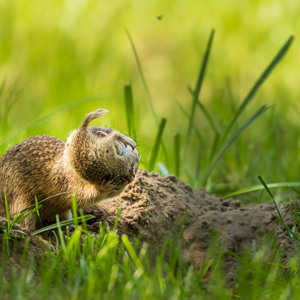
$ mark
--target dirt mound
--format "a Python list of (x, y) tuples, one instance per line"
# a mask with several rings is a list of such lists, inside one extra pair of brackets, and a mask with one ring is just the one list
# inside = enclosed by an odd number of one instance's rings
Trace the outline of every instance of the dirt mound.
[[(121, 212), (118, 227), (119, 234), (125, 234), (132, 238), (142, 235), (142, 241), (147, 242), (154, 248), (160, 244), (170, 234), (177, 235), (182, 221), (187, 211), (189, 212), (184, 224), (185, 228), (183, 236), (185, 243), (185, 255), (186, 259), (194, 262), (196, 266), (200, 267), (205, 253), (209, 249), (212, 235), (216, 232), (220, 232), (219, 240), (226, 250), (238, 251), (244, 246), (249, 246), (257, 236), (271, 232), (276, 234), (280, 244), (286, 253), (293, 254), (293, 249), (289, 236), (274, 215), (278, 215), (273, 204), (261, 204), (242, 206), (239, 200), (231, 199), (223, 199), (207, 194), (204, 189), (195, 190), (174, 176), (161, 177), (156, 173), (139, 170), (135, 179), (122, 194), (117, 197), (100, 202), (97, 206), (86, 209), (85, 213), (95, 215), (89, 226), (90, 230), (98, 232), (99, 226), (99, 221), (106, 222), (112, 226), (120, 208)], [(290, 204), (286, 203), (279, 207), (288, 225), (292, 227), (293, 223), (290, 214)], [(232, 267), (229, 262), (228, 268)]]
[[(242, 206), (239, 200), (231, 199), (223, 199), (207, 194), (204, 189), (195, 190), (174, 176), (161, 177), (156, 173), (139, 170), (134, 181), (128, 185), (124, 192), (117, 197), (100, 202), (97, 206), (86, 209), (85, 213), (96, 217), (88, 222), (88, 227), (90, 231), (97, 234), (99, 230), (99, 222), (107, 222), (112, 229), (119, 211), (121, 209), (118, 227), (119, 235), (126, 234), (133, 240), (140, 235), (142, 242), (146, 242), (150, 245), (149, 250), (157, 250), (167, 236), (178, 236), (181, 224), (185, 218), (183, 237), (183, 243), (185, 259), (195, 264), (196, 268), (201, 268), (201, 264), (204, 257), (211, 245), (211, 238), (216, 232), (220, 232), (218, 242), (223, 245), (224, 253), (231, 250), (237, 253), (245, 246), (250, 246), (253, 241), (269, 232), (275, 234), (284, 253), (282, 257), (293, 254), (293, 247), (286, 231), (276, 218), (277, 213), (275, 207), (270, 204), (262, 204)], [(25, 244), (25, 238), (19, 233), (20, 229), (17, 225), (13, 233), (14, 241), (10, 242), (10, 247), (16, 246), (16, 256), (11, 258), (9, 264), (18, 266)], [(34, 236), (29, 241), (28, 253), (34, 257), (39, 257), (40, 244), (42, 240), (46, 248), (52, 246), (40, 237)], [(288, 226), (292, 229), (293, 223), (290, 203), (280, 204), (280, 210)], [(235, 260), (227, 255), (225, 258), (226, 270), (230, 277), (234, 279), (235, 269), (237, 264)], [(5, 218), (0, 218), (0, 235), (7, 226)], [(294, 205), (299, 205), (298, 201), (294, 201)], [(3, 258), (0, 253), (0, 262)], [(188, 214), (185, 220), (187, 210)]]

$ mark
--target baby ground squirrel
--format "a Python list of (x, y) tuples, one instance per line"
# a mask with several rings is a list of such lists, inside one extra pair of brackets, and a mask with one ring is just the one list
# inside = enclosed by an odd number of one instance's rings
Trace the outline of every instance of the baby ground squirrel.
[[(101, 200), (116, 196), (123, 190), (125, 186), (133, 180), (139, 164), (140, 156), (132, 139), (112, 129), (103, 127), (93, 126), (88, 127), (90, 122), (109, 111), (100, 109), (87, 115), (79, 128), (73, 131), (68, 138), (66, 143), (55, 137), (44, 135), (29, 138), (12, 147), (4, 153), (0, 160), (0, 215), (6, 216), (4, 194), (7, 198), (10, 216), (36, 203), (35, 198), (39, 201), (50, 198), (42, 203), (42, 207), (39, 211), (41, 221), (50, 221), (55, 220), (55, 215), (59, 214), (62, 220), (72, 218), (71, 209), (71, 199), (72, 195), (76, 196), (78, 208), (83, 208), (93, 205)], [(37, 214), (33, 213), (23, 221), (23, 226), (32, 231), (40, 226)]]

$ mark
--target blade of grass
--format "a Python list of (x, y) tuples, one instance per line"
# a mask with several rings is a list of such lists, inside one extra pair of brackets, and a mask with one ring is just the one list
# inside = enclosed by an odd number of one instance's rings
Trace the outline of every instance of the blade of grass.
[[(138, 67), (139, 73), (143, 83), (144, 87), (146, 91), (149, 104), (157, 127), (159, 126), (159, 121), (152, 102), (150, 91), (147, 84), (143, 71), (142, 67), (136, 48), (132, 38), (128, 30), (126, 28), (125, 31), (127, 35), (133, 51), (136, 62)], [(163, 141), (161, 141), (162, 149), (163, 153), (165, 157), (165, 163), (168, 169), (170, 169), (169, 159), (167, 151)]]
[[(86, 221), (89, 219), (84, 219), (85, 217), (84, 213), (82, 209), (79, 209), (79, 213), (81, 218), (83, 218), (82, 225), (82, 229), (84, 233), (87, 233), (88, 232), (87, 225)], [(92, 216), (91, 220), (93, 218)], [(89, 214), (88, 216), (90, 216)]]
[(5, 81), (6, 81), (5, 77), (2, 81), (0, 88), (0, 96), (1, 98), (5, 85)]
[(7, 199), (6, 194), (4, 195), (5, 205), (7, 219), (8, 233), (9, 234), (10, 234), (11, 228), (10, 221), (10, 217), (8, 203)]
[[(66, 194), (68, 192), (64, 192), (60, 193), (50, 196), (49, 197), (42, 200), (37, 203), (40, 204), (53, 198), (60, 195)], [(17, 213), (20, 213), (27, 210), (35, 207), (37, 205), (33, 204), (20, 211)]]
[(285, 228), (289, 234), (290, 237), (293, 244), (295, 248), (296, 250), (297, 248), (297, 247), (294, 240), (294, 237), (299, 240), (299, 236), (298, 238), (287, 225), (280, 211), (273, 195), (267, 185), (263, 179), (259, 174), (258, 177), (258, 178), (269, 195), (273, 202), (276, 208), (277, 212), (279, 216), (280, 217), (275, 216)]
[(184, 157), (185, 157), (187, 153), (187, 149), (189, 142), (191, 131), (193, 127), (194, 118), (195, 112), (196, 107), (200, 93), (203, 82), (204, 77), (208, 61), (209, 56), (211, 49), (212, 44), (214, 35), (214, 29), (213, 29), (210, 34), (209, 40), (207, 46), (202, 62), (197, 80), (195, 88), (193, 92), (193, 96), (192, 103), (191, 112), (189, 116), (189, 121), (187, 133), (185, 146)]
[(76, 229), (78, 226), (78, 220), (77, 205), (76, 196), (74, 195), (72, 195), (72, 212), (74, 221), (74, 225)]
[(256, 93), (264, 82), (268, 77), (276, 66), (281, 60), (286, 53), (290, 46), (293, 40), (293, 36), (290, 36), (286, 43), (283, 46), (279, 51), (275, 57), (268, 66), (262, 74), (258, 79), (244, 100), (241, 104), (238, 110), (230, 124), (226, 130), (224, 135), (223, 136), (222, 142), (221, 144), (226, 140), (229, 134), (233, 128), (237, 123), (238, 120), (243, 113), (250, 102), (254, 97)]
[(35, 208), (37, 208), (37, 212), (36, 210), (38, 218), (40, 218), (40, 215), (38, 207), (39, 207), (38, 201), (36, 195), (35, 198)]
[[(52, 224), (48, 226), (41, 228), (31, 233), (31, 235), (34, 235), (39, 234), (43, 232), (55, 229), (73, 224), (76, 222), (75, 218), (69, 220), (59, 221), (58, 223)], [(85, 222), (89, 220), (94, 218), (94, 217), (90, 215), (87, 215), (83, 216), (77, 217), (77, 223), (80, 223)]]
[[(255, 186), (244, 188), (228, 194), (223, 197), (224, 199), (228, 198), (245, 194), (262, 190), (266, 189), (263, 186), (259, 185), (255, 185)], [(276, 188), (283, 188), (296, 187), (300, 188), (300, 182), (285, 182), (281, 183), (273, 183), (267, 184), (267, 185), (269, 189)]]
[(201, 165), (201, 153), (202, 155), (201, 142), (198, 148), (197, 158), (196, 162), (195, 175), (195, 182), (196, 184), (199, 178), (200, 171)]
[(117, 213), (113, 229), (114, 232), (117, 230), (119, 222), (121, 216), (122, 210), (123, 209), (119, 208)]
[(140, 76), (148, 97), (148, 101), (153, 115), (156, 122), (158, 125), (158, 118), (154, 109), (150, 94), (150, 92), (146, 81), (145, 78), (140, 60), (134, 43), (132, 38), (128, 30), (126, 28), (125, 31), (128, 38), (137, 64)]
[(258, 175), (258, 178), (262, 184), (264, 188), (267, 192), (271, 198), (275, 206), (279, 216), (281, 220), (285, 223), (283, 218), (278, 207), (274, 197), (267, 185), (264, 181), (260, 175)]
[(17, 223), (18, 224), (20, 223), (29, 216), (36, 212), (43, 207), (41, 206), (43, 205), (40, 205), (31, 210), (27, 209), (23, 210), (18, 216), (16, 216), (11, 224), (11, 227), (13, 227), (13, 225)]
[(220, 160), (227, 150), (233, 143), (249, 125), (267, 110), (272, 106), (266, 106), (264, 105), (246, 122), (234, 133), (228, 141), (220, 150), (216, 155), (206, 173), (204, 179), (204, 184), (205, 184), (208, 178), (218, 162)]
[(64, 254), (65, 256), (66, 254), (66, 243), (65, 238), (63, 234), (60, 222), (60, 219), (58, 214), (56, 214), (56, 223), (55, 225), (57, 226), (59, 239), (60, 241), (60, 245)]
[(151, 152), (149, 161), (148, 166), (148, 170), (151, 171), (154, 169), (155, 164), (158, 154), (160, 146), (163, 133), (165, 126), (167, 120), (164, 118), (162, 118), (160, 123), (158, 131), (155, 139), (153, 148)]
[(5, 240), (6, 248), (8, 256), (10, 256), (10, 252), (9, 241), (8, 241), (11, 237), (11, 231), (12, 227), (10, 223), (10, 217), (8, 203), (7, 199), (6, 194), (4, 195), (5, 205), (7, 220), (7, 232), (5, 229), (3, 232), (3, 236)]
[[(198, 99), (197, 101), (197, 105), (200, 109), (206, 118), (212, 129), (215, 133), (219, 133), (219, 131), (213, 119), (203, 104)], [(192, 87), (188, 87), (188, 89), (192, 96), (194, 94), (191, 88)]]
[(212, 160), (215, 155), (215, 154), (217, 150), (220, 139), (220, 135), (219, 133), (215, 133), (214, 140), (210, 155), (210, 161)]
[(176, 177), (180, 177), (180, 166), (181, 162), (180, 159), (181, 141), (180, 133), (177, 133), (174, 137), (174, 157), (175, 175)]
[(213, 119), (206, 109), (202, 103), (198, 100), (197, 103), (198, 106), (201, 110), (207, 119), (211, 127), (216, 134), (219, 134), (219, 130), (218, 130), (216, 125)]
[[(202, 142), (203, 145), (204, 143), (203, 138), (200, 133), (196, 126), (193, 123), (193, 131), (194, 129), (196, 136), (197, 134), (197, 138)], [(177, 104), (184, 115), (189, 121), (189, 116), (188, 114), (179, 101), (177, 101)]]
[(134, 108), (133, 101), (133, 97), (132, 88), (130, 84), (124, 86), (124, 93), (125, 105), (127, 121), (128, 131), (129, 136), (133, 138), (135, 141), (136, 137), (135, 122)]
[(133, 247), (128, 238), (126, 235), (123, 235), (121, 239), (134, 263), (135, 263), (136, 267), (140, 269), (142, 273), (144, 270), (144, 268), (142, 263)]
[(37, 216), (38, 219), (41, 226), (42, 226), (42, 221), (41, 219), (39, 210), (42, 206), (43, 205), (39, 205), (37, 197), (35, 195), (35, 205)]

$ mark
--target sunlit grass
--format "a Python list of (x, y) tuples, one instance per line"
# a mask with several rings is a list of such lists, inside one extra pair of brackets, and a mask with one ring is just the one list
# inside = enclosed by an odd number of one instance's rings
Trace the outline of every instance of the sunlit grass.
[[(0, 152), (4, 153), (10, 146), (32, 135), (47, 134), (66, 140), (68, 133), (79, 125), (85, 114), (98, 108), (110, 109), (110, 114), (103, 119), (101, 125), (112, 127), (134, 138), (141, 156), (141, 167), (158, 171), (163, 175), (174, 174), (197, 188), (204, 185), (209, 192), (221, 195), (240, 196), (245, 193), (263, 190), (264, 186), (256, 186), (258, 172), (268, 182), (278, 182), (265, 185), (277, 194), (276, 200), (284, 201), (298, 194), (299, 158), (299, 105), (297, 101), (299, 93), (299, 43), (294, 43), (286, 56), (292, 37), (282, 46), (285, 40), (299, 29), (298, 3), (276, 3), (270, 0), (242, 4), (238, 1), (224, 2), (222, 10), (216, 9), (215, 3), (201, 3), (201, 9), (195, 9), (200, 5), (196, 0), (189, 2), (171, 1), (142, 3), (135, 0), (117, 2), (113, 5), (95, 1), (44, 1), (33, 4), (18, 0), (0, 2)], [(227, 282), (222, 251), (218, 248), (215, 237), (199, 271), (182, 260), (181, 239), (167, 238), (154, 255), (149, 253), (149, 246), (130, 242), (127, 237), (118, 237), (116, 225), (112, 232), (105, 224), (100, 224), (99, 234), (95, 236), (87, 233), (84, 216), (75, 217), (75, 232), (65, 237), (60, 227), (71, 223), (61, 221), (40, 231), (58, 228), (56, 252), (45, 251), (38, 261), (30, 260), (27, 251), (28, 239), (23, 252), (20, 269), (12, 268), (10, 281), (5, 277), (8, 260), (7, 252), (12, 226), (31, 212), (25, 211), (13, 219), (4, 230), (0, 274), (0, 293), (9, 299), (197, 299), (201, 298), (218, 299), (281, 299), (296, 298), (300, 293), (295, 278), (285, 279), (276, 242), (271, 238), (260, 242), (255, 240), (252, 249), (245, 249), (241, 254), (228, 253), (240, 262), (235, 284)], [(253, 202), (270, 201), (267, 193), (252, 194), (244, 199)], [(298, 235), (296, 224), (289, 233)], [(259, 77), (272, 56), (274, 59)], [(275, 67), (275, 73), (264, 83)], [(284, 55), (284, 62), (276, 66)], [(83, 220), (83, 228), (77, 225)], [(272, 202), (276, 197), (271, 193)]]
[[(21, 260), (21, 270), (2, 262), (0, 273), (1, 278), (0, 285), (1, 296), (17, 299), (39, 298), (48, 299), (135, 299), (230, 299), (234, 298), (251, 299), (262, 299), (266, 297), (273, 299), (279, 299), (285, 295), (298, 295), (300, 291), (295, 285), (297, 280), (290, 275), (285, 277), (285, 267), (280, 262), (280, 254), (276, 246), (276, 240), (270, 236), (266, 236), (262, 239), (254, 241), (251, 249), (245, 248), (239, 254), (235, 252), (224, 253), (222, 248), (217, 242), (219, 235), (212, 236), (211, 246), (203, 260), (201, 270), (196, 271), (192, 264), (187, 264), (183, 259), (183, 254), (181, 244), (181, 238), (167, 238), (160, 248), (153, 249), (150, 245), (130, 242), (126, 236), (119, 237), (115, 231), (110, 231), (109, 227), (100, 223), (98, 235), (92, 235), (76, 224), (72, 236), (64, 235), (59, 225), (58, 230), (58, 238), (60, 246), (53, 252), (41, 250), (40, 256), (33, 257), (28, 255), (28, 239), (25, 245)], [(224, 263), (224, 255), (229, 255), (235, 258), (239, 263), (235, 279), (235, 283), (228, 281)], [(2, 253), (2, 261), (8, 260), (6, 251)], [(10, 280), (6, 278), (6, 268), (10, 268)], [(291, 262), (291, 268), (298, 268)]]

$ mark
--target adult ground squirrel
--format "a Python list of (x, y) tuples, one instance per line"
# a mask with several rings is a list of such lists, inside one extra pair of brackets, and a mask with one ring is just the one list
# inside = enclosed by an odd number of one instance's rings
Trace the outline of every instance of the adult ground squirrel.
[[(138, 167), (140, 156), (132, 139), (110, 128), (94, 126), (87, 127), (91, 121), (105, 114), (108, 110), (100, 109), (87, 115), (79, 129), (72, 131), (66, 143), (55, 137), (44, 135), (31, 137), (10, 148), (0, 159), (0, 215), (5, 216), (5, 206), (4, 195), (6, 195), (11, 215), (19, 212), (35, 203), (35, 196), (38, 201), (57, 195), (42, 203), (42, 207), (39, 211), (41, 221), (55, 220), (55, 215), (58, 214), (64, 219), (71, 217), (71, 196), (75, 194), (78, 207), (82, 208), (90, 206), (101, 200), (115, 196), (121, 192), (127, 184), (133, 180)], [(33, 213), (23, 221), (23, 225), (31, 231), (39, 227), (37, 214)]]

